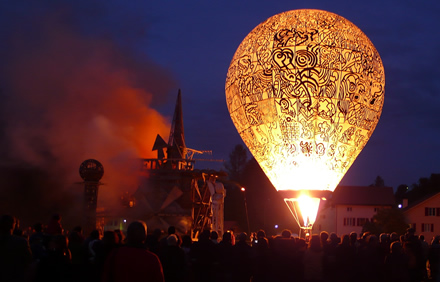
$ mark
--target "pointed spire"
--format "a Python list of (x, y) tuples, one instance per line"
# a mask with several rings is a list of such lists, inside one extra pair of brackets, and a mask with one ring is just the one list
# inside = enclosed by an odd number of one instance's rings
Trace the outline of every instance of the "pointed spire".
[(168, 158), (178, 158), (182, 159), (185, 158), (186, 152), (186, 147), (184, 137), (183, 117), (182, 108), (181, 95), (181, 91), (179, 88), (172, 124), (168, 144)]

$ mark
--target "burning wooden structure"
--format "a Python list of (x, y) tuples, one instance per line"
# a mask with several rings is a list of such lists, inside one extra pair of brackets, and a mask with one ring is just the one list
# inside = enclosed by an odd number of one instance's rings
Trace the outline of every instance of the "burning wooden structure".
[(195, 170), (194, 154), (211, 153), (207, 151), (198, 151), (186, 147), (185, 143), (182, 110), (181, 94), (179, 90), (171, 128), (168, 143), (158, 134), (152, 150), (157, 152), (157, 158), (141, 160), (142, 164), (140, 175), (139, 187), (133, 195), (126, 195), (121, 198), (126, 208), (124, 212), (126, 219), (140, 219), (146, 221), (150, 232), (157, 228), (165, 230), (170, 226), (175, 226), (177, 231), (181, 234), (190, 234), (194, 240), (201, 230), (209, 227), (211, 223), (211, 212), (210, 193), (206, 183), (208, 176), (214, 174), (221, 178), (225, 173), (208, 170)]

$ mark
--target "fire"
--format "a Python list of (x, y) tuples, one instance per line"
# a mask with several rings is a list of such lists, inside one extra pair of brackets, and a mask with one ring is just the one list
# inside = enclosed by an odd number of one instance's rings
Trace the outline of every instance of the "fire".
[[(296, 220), (298, 224), (302, 227), (307, 228), (313, 225), (316, 219), (321, 199), (316, 197), (311, 197), (307, 195), (307, 191), (301, 191), (300, 197), (294, 198), (286, 198), (284, 199), (292, 214)], [(300, 214), (302, 217), (302, 225), (299, 221), (299, 218)]]

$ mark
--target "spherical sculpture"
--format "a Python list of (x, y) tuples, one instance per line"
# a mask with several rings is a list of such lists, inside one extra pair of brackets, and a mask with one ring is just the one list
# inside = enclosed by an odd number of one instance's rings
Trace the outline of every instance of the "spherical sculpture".
[(79, 171), (81, 178), (85, 181), (99, 181), (102, 177), (104, 173), (104, 170), (102, 164), (98, 161), (94, 159), (88, 159), (83, 162), (80, 166)]
[(293, 10), (276, 15), (266, 20), (251, 31), (239, 46), (230, 65), (225, 86), (227, 104), (232, 120), (243, 140), (277, 190), (324, 190), (333, 191), (368, 141), (380, 117), (384, 100), (384, 88), (385, 84), (384, 69), (378, 52), (364, 33), (352, 23), (341, 16), (321, 10)]

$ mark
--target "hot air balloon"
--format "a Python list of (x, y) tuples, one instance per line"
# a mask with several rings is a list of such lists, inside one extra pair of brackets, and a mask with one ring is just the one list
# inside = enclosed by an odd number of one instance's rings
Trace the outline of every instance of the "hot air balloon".
[(301, 228), (310, 229), (315, 221), (321, 200), (331, 194), (366, 144), (378, 122), (383, 108), (385, 80), (383, 64), (377, 51), (367, 36), (357, 27), (345, 18), (328, 11), (304, 9), (289, 11), (275, 15), (257, 26), (247, 35), (239, 46), (229, 66), (225, 88), (227, 105), (231, 118), (241, 137), (271, 182), (282, 196)]

